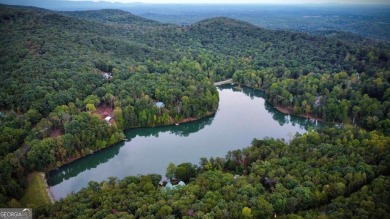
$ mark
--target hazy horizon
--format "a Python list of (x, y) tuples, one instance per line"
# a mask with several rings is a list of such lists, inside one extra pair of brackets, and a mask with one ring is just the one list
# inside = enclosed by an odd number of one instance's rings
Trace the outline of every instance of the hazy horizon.
[(49, 0), (34, 1), (30, 0), (0, 0), (0, 3), (8, 4), (25, 5), (36, 5), (40, 2), (51, 3), (65, 3), (89, 2), (99, 4), (138, 4), (170, 4), (187, 5), (191, 4), (202, 5), (224, 5), (222, 4), (231, 5), (295, 5), (390, 5), (390, 1), (386, 0), (374, 0), (370, 1), (364, 0), (341, 0), (337, 1), (331, 0), (244, 0), (240, 1), (234, 0), (215, 0), (211, 1), (203, 0)]
[(98, 0), (64, 0), (67, 1), (84, 1), (99, 2), (122, 3), (134, 3), (157, 4), (280, 4), (291, 5), (300, 4), (298, 5), (305, 4), (316, 4), (314, 5), (323, 4), (365, 4), (369, 5), (374, 4), (390, 4), (390, 1), (386, 0), (373, 0), (369, 1), (365, 0), (340, 0), (336, 1), (328, 0), (244, 0), (240, 1), (234, 0), (215, 0), (211, 1), (203, 0), (137, 0), (102, 0), (104, 1)]

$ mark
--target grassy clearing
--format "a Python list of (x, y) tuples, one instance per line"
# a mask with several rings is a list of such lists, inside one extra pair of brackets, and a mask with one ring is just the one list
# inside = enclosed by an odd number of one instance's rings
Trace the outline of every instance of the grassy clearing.
[(29, 178), (28, 186), (26, 190), (26, 192), (22, 198), (21, 197), (20, 203), (25, 206), (31, 206), (31, 207), (35, 206), (36, 207), (51, 204), (51, 200), (48, 194), (44, 177), (43, 178), (43, 173), (39, 172), (35, 172), (30, 174), (28, 178)]

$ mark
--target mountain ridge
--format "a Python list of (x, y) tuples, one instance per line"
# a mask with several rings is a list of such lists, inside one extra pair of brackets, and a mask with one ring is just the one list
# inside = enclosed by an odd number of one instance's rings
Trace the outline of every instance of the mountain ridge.
[(62, 11), (58, 14), (89, 20), (99, 21), (104, 22), (108, 22), (122, 24), (130, 24), (147, 25), (145, 24), (153, 25), (157, 25), (162, 24), (162, 23), (135, 15), (132, 13), (117, 9), (101, 9), (97, 10), (93, 10), (73, 11)]
[[(122, 11), (108, 10), (70, 13), (74, 16), (65, 15), (61, 12), (1, 5), (0, 10), (0, 102), (0, 167), (0, 206), (17, 206), (25, 190), (27, 175), (33, 171), (47, 171), (112, 145), (124, 139), (123, 129), (167, 125), (209, 115), (218, 109), (218, 92), (213, 82), (231, 78), (238, 84), (265, 91), (267, 101), (293, 114), (343, 124), (348, 127), (310, 131), (302, 136), (297, 135), (288, 142), (273, 139), (253, 141), (253, 148), (233, 152), (224, 159), (203, 160), (202, 168), (227, 171), (232, 173), (206, 171), (195, 180), (195, 193), (189, 191), (191, 210), (184, 205), (172, 214), (178, 217), (194, 215), (193, 208), (201, 217), (214, 210), (197, 205), (205, 194), (204, 204), (216, 190), (216, 203), (223, 199), (232, 206), (223, 205), (223, 210), (233, 218), (251, 217), (251, 209), (254, 217), (263, 218), (271, 216), (274, 208), (283, 214), (297, 214), (302, 210), (315, 210), (319, 206), (357, 190), (388, 169), (390, 122), (388, 118), (390, 102), (390, 51), (382, 44), (353, 42), (287, 31), (264, 29), (246, 22), (223, 17), (207, 19), (195, 24), (182, 26), (150, 22)], [(154, 212), (146, 210), (127, 197), (138, 197), (144, 202), (145, 193), (165, 195), (150, 182), (131, 177), (120, 183), (126, 191), (135, 194), (123, 198), (123, 215), (139, 217), (169, 216), (177, 206), (171, 199), (156, 198)], [(119, 206), (107, 205), (108, 209), (99, 209), (109, 198), (93, 203), (88, 195), (81, 199), (92, 206), (76, 207), (72, 201), (69, 211), (85, 209), (84, 215), (105, 217)], [(65, 217), (60, 209), (67, 204), (66, 200), (47, 208), (47, 215)], [(208, 186), (216, 182), (213, 178), (227, 182), (224, 192)], [(101, 192), (108, 192), (117, 185), (115, 179), (103, 184)], [(99, 183), (90, 183), (92, 194), (101, 189)], [(272, 186), (272, 180), (278, 181), (275, 190), (262, 188)], [(77, 200), (84, 193), (78, 193), (67, 200)], [(165, 103), (163, 109), (156, 108), (156, 101)], [(269, 177), (271, 185), (262, 183), (264, 177)], [(165, 204), (166, 212), (157, 212)], [(225, 192), (229, 197), (219, 198)], [(211, 183), (204, 183), (209, 176)], [(240, 183), (248, 184), (247, 190)], [(254, 181), (257, 188), (250, 188)], [(255, 208), (243, 204), (252, 203)], [(264, 207), (270, 210), (263, 214)], [(111, 117), (109, 123), (103, 119)], [(310, 174), (301, 170), (311, 170)], [(231, 185), (236, 182), (237, 189)], [(238, 195), (244, 199), (233, 198)], [(102, 210), (98, 215), (93, 213)]]

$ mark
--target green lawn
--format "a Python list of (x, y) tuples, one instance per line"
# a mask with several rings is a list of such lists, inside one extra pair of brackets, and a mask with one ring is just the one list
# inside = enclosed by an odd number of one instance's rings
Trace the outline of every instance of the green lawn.
[(51, 204), (51, 200), (47, 192), (46, 187), (45, 180), (42, 173), (40, 172), (35, 172), (30, 174), (32, 175), (30, 176), (29, 177), (29, 181), (28, 186), (24, 195), (21, 199), (20, 202), (22, 205), (32, 207), (36, 207)]

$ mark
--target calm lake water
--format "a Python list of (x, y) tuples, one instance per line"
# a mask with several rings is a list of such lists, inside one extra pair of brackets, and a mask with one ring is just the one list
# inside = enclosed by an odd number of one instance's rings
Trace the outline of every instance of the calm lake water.
[(177, 165), (186, 162), (198, 164), (201, 157), (225, 157), (228, 151), (248, 147), (253, 139), (267, 137), (282, 138), (287, 141), (296, 133), (304, 133), (308, 127), (314, 127), (314, 123), (302, 118), (283, 114), (275, 110), (273, 106), (265, 102), (262, 92), (246, 88), (241, 91), (233, 91), (231, 84), (218, 87), (220, 97), (219, 108), (215, 115), (193, 122), (176, 126), (172, 126), (152, 128), (139, 128), (126, 131), (127, 141), (103, 150), (71, 163), (49, 173), (47, 181), (56, 200), (62, 198), (73, 191), (76, 192), (87, 185), (89, 181), (101, 181), (111, 176), (122, 178), (129, 175), (148, 174), (155, 173), (165, 175), (166, 168), (171, 161)]

